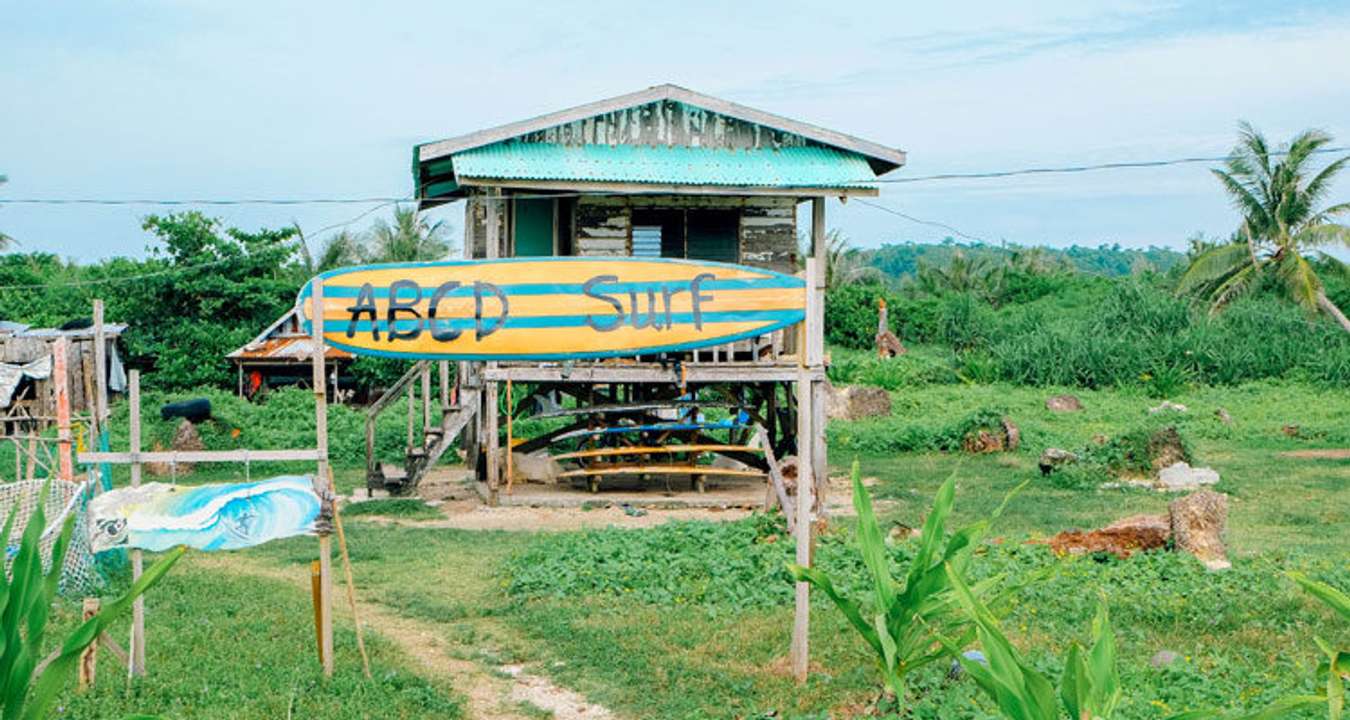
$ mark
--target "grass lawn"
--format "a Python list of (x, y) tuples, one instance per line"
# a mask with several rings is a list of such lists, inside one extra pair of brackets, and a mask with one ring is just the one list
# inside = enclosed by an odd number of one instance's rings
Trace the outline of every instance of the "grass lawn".
[[(1103, 595), (1113, 610), (1126, 698), (1117, 718), (1149, 718), (1196, 707), (1254, 708), (1287, 691), (1312, 691), (1316, 633), (1341, 647), (1350, 644), (1350, 630), (1282, 577), (1282, 569), (1299, 568), (1345, 589), (1350, 581), (1350, 461), (1282, 458), (1283, 450), (1350, 446), (1350, 395), (1292, 384), (1187, 391), (1170, 399), (1191, 407), (1175, 421), (1200, 461), (1222, 473), (1219, 490), (1230, 494), (1229, 542), (1235, 567), (1216, 575), (1186, 556), (1153, 553), (1126, 561), (1056, 557), (1023, 541), (1071, 527), (1093, 527), (1130, 513), (1164, 511), (1168, 498), (1148, 491), (1061, 490), (1039, 479), (1035, 458), (1044, 447), (1082, 448), (1096, 433), (1115, 435), (1146, 421), (1154, 399), (1124, 391), (1078, 392), (1086, 410), (1075, 414), (1050, 414), (1042, 403), (1054, 391), (1003, 386), (936, 385), (895, 393), (896, 411), (891, 419), (831, 425), (832, 460), (840, 472), (856, 456), (882, 504), (882, 522), (917, 526), (941, 480), (958, 474), (957, 523), (982, 517), (1023, 480), (1032, 482), (1012, 503), (975, 563), (977, 575), (1004, 573), (1012, 580), (1048, 567), (1049, 577), (1020, 593), (1004, 627), (1039, 667), (1058, 678), (1061, 652), (1071, 639), (1085, 639), (1094, 603)], [(879, 682), (864, 645), (822, 597), (812, 612), (812, 680), (798, 687), (786, 673), (792, 590), (781, 568), (792, 549), (771, 517), (721, 524), (679, 523), (648, 530), (607, 529), (565, 533), (477, 532), (365, 522), (353, 515), (347, 524), (359, 594), (395, 614), (432, 624), (455, 656), (489, 668), (520, 662), (628, 718), (845, 717), (868, 709)], [(293, 701), (294, 717), (458, 717), (457, 689), (416, 675), (394, 646), (375, 637), (376, 682), (361, 682), (350, 626), (338, 625), (338, 676), (328, 686), (319, 682), (308, 597), (302, 586), (231, 572), (232, 565), (264, 567), (282, 576), (307, 576), (314, 540), (301, 537), (234, 554), (189, 558), (150, 594), (150, 675), (125, 696), (121, 677), (105, 671), (93, 693), (64, 699), (68, 717), (117, 717), (132, 710), (174, 717), (283, 717)], [(929, 450), (877, 454), (866, 449), (895, 436), (909, 442), (985, 407), (1004, 410), (1022, 427), (1022, 451), (972, 458)], [(994, 718), (971, 683), (947, 680), (945, 667), (929, 666), (910, 684), (910, 702), (917, 718)], [(819, 541), (817, 560), (856, 595), (863, 584), (847, 518)], [(1165, 648), (1182, 658), (1166, 668), (1153, 668), (1148, 659)], [(341, 470), (339, 485), (359, 483), (361, 468)], [(891, 549), (898, 568), (912, 551), (902, 542)], [(1213, 417), (1219, 406), (1236, 418), (1230, 427)], [(1287, 424), (1299, 425), (1299, 438), (1281, 432)]]

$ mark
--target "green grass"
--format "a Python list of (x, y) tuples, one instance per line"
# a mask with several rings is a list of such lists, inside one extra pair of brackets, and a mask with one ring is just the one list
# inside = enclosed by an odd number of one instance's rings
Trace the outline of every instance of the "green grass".
[[(1191, 410), (1170, 418), (1193, 446), (1198, 463), (1216, 467), (1231, 498), (1228, 539), (1235, 568), (1213, 575), (1184, 554), (1143, 555), (1126, 561), (1055, 557), (1043, 547), (1024, 542), (1072, 527), (1095, 527), (1134, 512), (1163, 512), (1170, 497), (1142, 490), (1063, 490), (1040, 478), (1035, 459), (1044, 447), (1082, 448), (1098, 434), (1117, 437), (1151, 420), (1146, 409), (1159, 403), (1141, 390), (1074, 391), (1085, 411), (1060, 415), (1044, 410), (1044, 398), (1061, 390), (997, 385), (927, 385), (894, 392), (894, 417), (830, 426), (832, 459), (839, 470), (858, 456), (884, 524), (919, 525), (941, 480), (957, 472), (956, 525), (987, 515), (1011, 488), (1032, 480), (1003, 515), (975, 564), (977, 576), (1002, 571), (1014, 579), (1049, 566), (1051, 578), (1022, 592), (1003, 627), (1033, 663), (1053, 677), (1068, 641), (1085, 639), (1097, 592), (1107, 593), (1118, 638), (1126, 700), (1117, 717), (1140, 720), (1195, 707), (1254, 708), (1282, 693), (1311, 690), (1314, 633), (1345, 646), (1350, 630), (1280, 575), (1294, 568), (1350, 589), (1350, 461), (1281, 458), (1283, 450), (1350, 446), (1350, 393), (1290, 383), (1261, 383), (1221, 389), (1187, 388), (1170, 397)], [(564, 533), (482, 532), (365, 523), (349, 512), (348, 535), (359, 593), (394, 612), (438, 627), (456, 655), (480, 661), (489, 672), (504, 663), (523, 663), (628, 718), (848, 717), (870, 708), (880, 680), (863, 645), (822, 597), (812, 611), (812, 679), (799, 687), (787, 672), (792, 590), (782, 569), (792, 545), (771, 517), (726, 524), (683, 523), (646, 530), (607, 529)], [(410, 674), (394, 647), (374, 639), (377, 683), (361, 683), (350, 629), (338, 626), (338, 676), (327, 686), (318, 680), (308, 596), (300, 589), (228, 573), (229, 555), (208, 572), (188, 562), (151, 594), (150, 675), (126, 698), (116, 673), (106, 673), (93, 693), (66, 700), (72, 717), (115, 717), (135, 709), (178, 717), (283, 717), (293, 694), (296, 717), (455, 717), (454, 690)], [(897, 452), (895, 438), (933, 437), (990, 408), (1008, 413), (1022, 429), (1023, 449), (1014, 453), (974, 457), (925, 449)], [(913, 677), (911, 702), (916, 718), (991, 718), (993, 710), (970, 683), (946, 680), (944, 667), (930, 667)], [(840, 518), (817, 545), (817, 560), (851, 588), (862, 581), (848, 518)], [(296, 538), (246, 551), (248, 561), (304, 577), (314, 556), (312, 538)], [(1164, 648), (1183, 658), (1166, 669), (1151, 668), (1148, 658)], [(238, 467), (198, 473), (191, 481), (236, 479)], [(339, 487), (362, 483), (361, 467), (339, 469)], [(372, 507), (380, 514), (429, 511), (384, 501)], [(910, 550), (903, 543), (890, 551), (900, 567)], [(1213, 416), (1219, 406), (1236, 418), (1230, 427)], [(1280, 431), (1287, 424), (1300, 425), (1297, 439)]]
[[(307, 591), (278, 580), (221, 572), (214, 560), (204, 566), (198, 553), (183, 559), (164, 580), (147, 595), (147, 676), (127, 687), (125, 671), (107, 651), (101, 653), (96, 686), (84, 695), (69, 690), (59, 703), (64, 718), (115, 718), (134, 713), (150, 713), (177, 720), (229, 718), (326, 718), (333, 719), (462, 717), (461, 705), (452, 688), (421, 678), (409, 671), (399, 652), (376, 634), (366, 633), (374, 680), (366, 681), (362, 676), (351, 626), (339, 621), (335, 628), (335, 676), (325, 682), (316, 657), (312, 608)], [(78, 622), (79, 603), (67, 601), (58, 605), (56, 619), (62, 629)], [(111, 634), (125, 647), (128, 625), (124, 618)], [(308, 578), (308, 566), (295, 569)]]
[(345, 506), (342, 511), (343, 515), (351, 517), (370, 516), (383, 516), (414, 520), (426, 520), (444, 518), (443, 514), (420, 499), (410, 498), (382, 498), (353, 503)]

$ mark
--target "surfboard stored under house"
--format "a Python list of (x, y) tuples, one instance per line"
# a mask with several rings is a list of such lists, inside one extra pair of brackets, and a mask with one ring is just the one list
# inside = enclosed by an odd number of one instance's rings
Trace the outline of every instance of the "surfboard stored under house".
[[(759, 268), (704, 261), (611, 257), (473, 260), (373, 265), (339, 269), (320, 274), (324, 287), (324, 336), (326, 344), (358, 354), (419, 359), (487, 360), (561, 360), (612, 357), (693, 350), (766, 334), (803, 321), (805, 310), (805, 282), (800, 278)], [(298, 303), (306, 329), (312, 322), (312, 279), (300, 292)]]

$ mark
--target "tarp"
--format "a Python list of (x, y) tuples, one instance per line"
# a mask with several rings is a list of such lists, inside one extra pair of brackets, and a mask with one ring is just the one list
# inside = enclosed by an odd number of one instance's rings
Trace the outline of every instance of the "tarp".
[(41, 380), (50, 377), (52, 369), (52, 362), (50, 354), (26, 363), (20, 364), (0, 363), (0, 407), (8, 407), (12, 401), (14, 393), (23, 379)]

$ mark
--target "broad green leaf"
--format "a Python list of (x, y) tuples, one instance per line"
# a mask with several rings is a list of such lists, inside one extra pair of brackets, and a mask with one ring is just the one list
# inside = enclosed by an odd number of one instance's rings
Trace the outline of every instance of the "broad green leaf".
[(1344, 619), (1350, 622), (1350, 596), (1327, 583), (1313, 580), (1301, 572), (1289, 571), (1285, 574), (1295, 581), (1307, 592), (1317, 598), (1337, 612)]
[(1300, 695), (1283, 697), (1265, 708), (1252, 713), (1233, 718), (1233, 720), (1275, 720), (1301, 708), (1319, 706), (1326, 703), (1326, 697), (1319, 695)]

